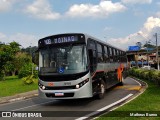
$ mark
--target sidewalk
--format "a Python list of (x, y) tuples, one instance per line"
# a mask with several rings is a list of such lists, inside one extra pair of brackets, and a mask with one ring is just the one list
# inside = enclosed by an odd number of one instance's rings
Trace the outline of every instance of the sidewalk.
[(29, 98), (38, 96), (38, 90), (33, 90), (35, 91), (32, 91), (24, 93), (17, 94), (12, 96), (4, 97), (0, 97), (0, 104), (2, 104), (12, 102), (19, 100), (28, 99)]

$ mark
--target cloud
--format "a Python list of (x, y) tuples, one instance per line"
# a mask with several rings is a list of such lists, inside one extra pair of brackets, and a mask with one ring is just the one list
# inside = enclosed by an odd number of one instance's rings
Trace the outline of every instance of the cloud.
[[(22, 11), (28, 15), (32, 17), (44, 20), (54, 20), (62, 18), (62, 16), (73, 17), (106, 17), (110, 15), (111, 14), (124, 11), (127, 9), (124, 5), (119, 2), (115, 2), (114, 4), (111, 0), (101, 0), (99, 3), (99, 4), (94, 5), (89, 3), (87, 4), (75, 4), (70, 7), (66, 13), (61, 14), (57, 12), (53, 11), (53, 9), (50, 3), (49, 4), (49, 0), (35, 0), (31, 3), (26, 0), (18, 0), (0, 0), (0, 12), (7, 11), (11, 9), (13, 7), (16, 9), (14, 10)], [(15, 8), (15, 3), (17, 3), (16, 6)]]
[(113, 30), (112, 29), (112, 27), (105, 27), (103, 31), (105, 32)]
[(3, 33), (0, 33), (0, 41), (2, 42), (9, 43), (14, 41), (20, 44), (21, 46), (22, 47), (27, 48), (25, 47), (33, 46), (37, 46), (38, 44), (38, 40), (39, 38), (37, 36), (28, 34), (18, 33), (8, 36)]
[(141, 34), (146, 36), (148, 39), (152, 37), (155, 32), (159, 32), (160, 28), (160, 18), (158, 17), (154, 17), (152, 16), (148, 18), (144, 24), (143, 28), (140, 30)]
[(12, 4), (15, 2), (12, 0), (8, 1), (10, 0), (0, 0), (0, 12), (5, 12), (9, 10), (10, 8), (11, 10)]
[(76, 17), (105, 17), (113, 13), (125, 11), (123, 10), (126, 10), (126, 7), (120, 3), (119, 2), (115, 3), (112, 3), (112, 1), (99, 1), (101, 2), (97, 5), (89, 4), (79, 4), (81, 5), (75, 4), (69, 8), (69, 9), (66, 13), (67, 16)]
[(148, 4), (152, 3), (152, 0), (121, 0), (122, 3), (127, 4)]
[(61, 15), (59, 13), (52, 11), (52, 10), (51, 6), (47, 0), (35, 0), (32, 4), (27, 6), (24, 11), (26, 11), (24, 12), (32, 16), (33, 17), (46, 20), (52, 20), (59, 19)]
[(0, 33), (0, 41), (4, 40), (5, 38), (6, 40), (6, 35), (2, 33)]
[(151, 16), (152, 17), (148, 17), (142, 28), (140, 28), (140, 30), (135, 33), (131, 34), (126, 37), (122, 38), (112, 38), (107, 41), (109, 43), (114, 45), (118, 47), (127, 49), (129, 47), (127, 46), (132, 46), (136, 45), (137, 42), (142, 42), (140, 43), (145, 44), (146, 41), (151, 40), (151, 43), (154, 44), (155, 44), (155, 36), (154, 38), (155, 33), (159, 33), (160, 29), (160, 19), (159, 17), (155, 17)]
[(138, 37), (137, 33), (133, 33), (135, 34), (130, 34), (130, 35), (123, 38), (109, 38), (111, 39), (107, 40), (107, 44), (108, 43), (115, 46), (124, 50), (128, 50), (128, 46), (132, 46), (136, 45), (137, 42), (143, 42), (143, 40), (141, 39), (137, 39)]

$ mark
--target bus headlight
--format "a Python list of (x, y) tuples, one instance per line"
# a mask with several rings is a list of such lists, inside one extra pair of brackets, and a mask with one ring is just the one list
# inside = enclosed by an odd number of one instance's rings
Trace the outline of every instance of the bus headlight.
[(42, 89), (45, 90), (45, 86), (42, 86)]
[(84, 85), (89, 81), (89, 78), (87, 78), (87, 79), (81, 82), (74, 87), (77, 89), (78, 89), (82, 87)]
[(43, 90), (47, 89), (46, 88), (45, 86), (39, 83), (38, 82), (39, 87)]
[(78, 85), (76, 85), (76, 89), (77, 89), (81, 86)]

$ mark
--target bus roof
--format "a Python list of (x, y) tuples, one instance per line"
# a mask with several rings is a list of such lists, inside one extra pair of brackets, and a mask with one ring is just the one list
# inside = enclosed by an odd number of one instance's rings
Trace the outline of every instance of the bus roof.
[(126, 51), (112, 45), (108, 43), (97, 38), (85, 33), (63, 33), (61, 34), (56, 34), (45, 37), (40, 39), (39, 42), (41, 40), (55, 36), (62, 35), (71, 35), (76, 34), (74, 35), (78, 34), (81, 35), (79, 34), (86, 36), (84, 37), (90, 38), (96, 41), (111, 47), (122, 51), (125, 52), (126, 52)]
[(126, 52), (126, 51), (112, 45), (106, 42), (92, 36), (87, 34), (84, 34), (86, 37), (91, 38), (96, 41), (111, 47), (122, 51)]

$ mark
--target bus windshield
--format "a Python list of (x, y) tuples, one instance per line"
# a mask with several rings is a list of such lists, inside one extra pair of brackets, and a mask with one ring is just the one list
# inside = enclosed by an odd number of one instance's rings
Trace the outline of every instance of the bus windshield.
[(39, 57), (39, 66), (40, 74), (42, 75), (46, 75), (63, 74), (72, 74), (76, 73), (85, 72), (87, 69), (87, 64), (86, 47), (83, 45), (78, 45), (74, 46), (70, 45), (72, 46), (60, 47), (44, 48), (39, 51), (40, 52)]

